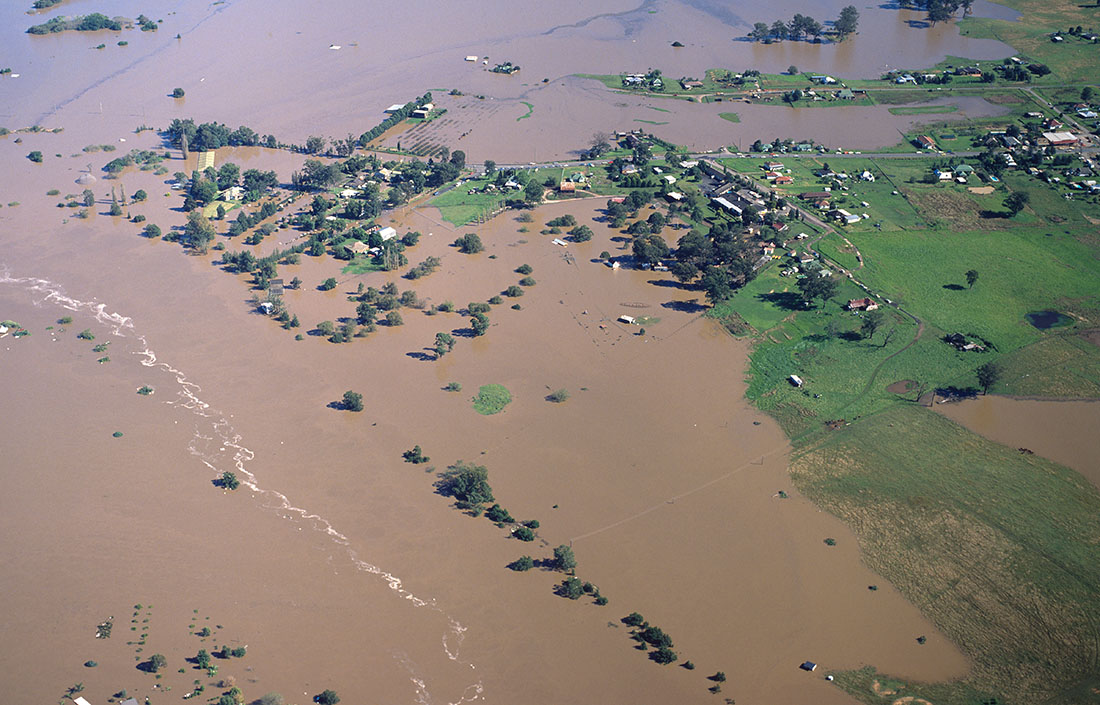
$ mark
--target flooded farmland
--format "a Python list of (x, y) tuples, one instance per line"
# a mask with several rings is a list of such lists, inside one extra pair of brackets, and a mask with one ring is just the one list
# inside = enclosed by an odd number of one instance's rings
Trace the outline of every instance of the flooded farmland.
[[(395, 284), (432, 303), (486, 301), (517, 282), (519, 265), (529, 264), (537, 284), (492, 310), (488, 335), (468, 338), (465, 315), (407, 310), (403, 322), (342, 346), (282, 329), (255, 311), (246, 278), (213, 265), (219, 254), (187, 255), (177, 244), (140, 237), (141, 226), (108, 214), (111, 185), (149, 192), (138, 212), (167, 230), (185, 222), (170, 176), (196, 167), (173, 149), (166, 175), (129, 169), (117, 180), (103, 180), (102, 164), (132, 148), (165, 149), (155, 131), (178, 117), (245, 125), (289, 142), (361, 132), (381, 121), (383, 108), (429, 90), (465, 92), (438, 138), (477, 161), (543, 161), (568, 157), (598, 130), (633, 129), (639, 119), (660, 136), (704, 150), (781, 135), (888, 145), (913, 116), (890, 116), (884, 109), (832, 108), (817, 122), (794, 110), (746, 105), (738, 126), (717, 118), (720, 106), (619, 96), (573, 73), (613, 73), (658, 65), (669, 75), (696, 75), (715, 66), (784, 70), (790, 63), (851, 76), (874, 76), (890, 65), (926, 66), (948, 55), (999, 57), (1011, 52), (1005, 45), (960, 37), (950, 22), (929, 29), (899, 10), (863, 9), (862, 34), (839, 46), (790, 43), (767, 47), (739, 41), (752, 24), (804, 12), (831, 19), (844, 3), (814, 2), (734, 6), (705, 2), (564, 2), (552, 6), (404, 4), (379, 15), (347, 2), (316, 5), (239, 0), (207, 6), (171, 1), (158, 6), (159, 31), (28, 36), (25, 27), (47, 19), (11, 2), (0, 9), (0, 38), (16, 77), (0, 78), (0, 125), (64, 129), (0, 137), (0, 318), (18, 321), (31, 335), (0, 339), (4, 480), (1, 587), (11, 614), (0, 651), (0, 682), (27, 703), (57, 699), (77, 681), (94, 705), (123, 689), (141, 701), (171, 703), (192, 690), (198, 649), (246, 648), (247, 656), (218, 658), (219, 678), (233, 678), (249, 703), (272, 691), (298, 704), (331, 687), (347, 702), (693, 702), (708, 699), (706, 674), (726, 672), (725, 693), (739, 702), (853, 702), (822, 678), (830, 670), (866, 664), (919, 680), (965, 675), (967, 660), (911, 605), (861, 562), (854, 538), (840, 522), (801, 499), (786, 478), (787, 443), (778, 426), (743, 400), (747, 349), (701, 315), (702, 298), (662, 273), (606, 267), (598, 255), (620, 256), (628, 244), (602, 220), (603, 198), (542, 206), (528, 230), (507, 212), (482, 226), (455, 229), (429, 207), (405, 208), (381, 220), (423, 234), (409, 261), (440, 257), (440, 271), (413, 283), (391, 273), (344, 274), (331, 258), (305, 257), (279, 271), (306, 284), (286, 297), (307, 331), (320, 322), (354, 316), (357, 287)], [(437, 471), (461, 459), (486, 465), (496, 498), (518, 518), (540, 520), (535, 543), (522, 543), (484, 518), (466, 516), (433, 490), (434, 475), (400, 457), (420, 444)], [(575, 548), (579, 576), (598, 585), (608, 605), (556, 597), (557, 572), (506, 570), (519, 555), (546, 558), (562, 544)], [(655, 664), (634, 647), (620, 619), (634, 610), (662, 627), (697, 670)], [(289, 178), (306, 157), (286, 151), (240, 148), (218, 157)], [(560, 248), (538, 232), (548, 219), (567, 213), (593, 228), (593, 240)], [(70, 0), (59, 12), (135, 16), (148, 8), (123, 0)], [(469, 404), (479, 385), (505, 385), (514, 399), (502, 414), (481, 417)], [(90, 218), (58, 205), (86, 172), (97, 176)], [(516, 61), (523, 73), (505, 78), (461, 60), (471, 54)], [(438, 331), (456, 334), (456, 350), (438, 361), (428, 352)], [(463, 256), (450, 241), (476, 230), (486, 252)], [(364, 394), (361, 414), (330, 408), (347, 389)], [(243, 487), (231, 493), (213, 485), (223, 471), (236, 471)], [(168, 658), (159, 678), (140, 669), (155, 652)], [(290, 245), (298, 233), (282, 229), (264, 247)], [(94, 627), (114, 616), (114, 636), (96, 640)], [(626, 314), (645, 318), (644, 332), (617, 319)], [(822, 664), (815, 674), (797, 669), (807, 658)], [(564, 404), (546, 400), (558, 388), (570, 392)], [(340, 280), (333, 291), (316, 290), (329, 275)], [(33, 149), (47, 155), (42, 165), (24, 158)]]

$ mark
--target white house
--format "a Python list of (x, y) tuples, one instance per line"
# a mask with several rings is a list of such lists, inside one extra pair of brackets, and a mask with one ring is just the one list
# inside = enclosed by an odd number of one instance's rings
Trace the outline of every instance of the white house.
[(384, 242), (397, 236), (397, 231), (392, 227), (386, 227), (379, 230), (378, 233), (382, 241)]
[(618, 321), (628, 324), (635, 324), (635, 318), (631, 316), (624, 314), (619, 316)]

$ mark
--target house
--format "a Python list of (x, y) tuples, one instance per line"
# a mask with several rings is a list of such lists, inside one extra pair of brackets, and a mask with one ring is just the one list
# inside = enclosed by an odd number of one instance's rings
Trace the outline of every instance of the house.
[(1003, 144), (1007, 148), (1011, 148), (1019, 146), (1021, 143), (1019, 139), (1015, 137), (1006, 134), (1001, 136), (1000, 138)]
[(791, 374), (788, 379), (792, 385), (798, 388), (802, 387), (804, 383), (802, 379), (797, 375)]
[(940, 181), (950, 181), (954, 179), (954, 174), (952, 170), (948, 169), (935, 169), (933, 173), (937, 176)]
[(91, 705), (88, 701), (82, 697), (78, 696), (72, 701), (77, 705)]
[(629, 315), (623, 314), (618, 317), (618, 321), (623, 323), (630, 324), (635, 324), (635, 318)]
[(801, 664), (799, 668), (806, 671), (811, 672), (815, 671), (817, 667), (816, 663), (810, 661), (806, 661)]
[(685, 161), (678, 162), (680, 167), (686, 169), (690, 169), (695, 167), (700, 163), (695, 160), (689, 160)]
[(229, 201), (240, 201), (243, 197), (244, 191), (242, 187), (238, 186), (231, 186), (221, 193), (222, 200)]
[(404, 108), (404, 104), (394, 104), (386, 108), (384, 112), (390, 114), (398, 112)]
[(1086, 119), (1092, 119), (1098, 117), (1097, 113), (1089, 108), (1083, 108), (1085, 109), (1080, 109), (1076, 112), (1081, 118)]
[(777, 171), (783, 169), (784, 165), (779, 162), (771, 161), (764, 164), (762, 168), (766, 171)]
[(475, 62), (478, 60), (478, 56), (474, 55), (469, 55), (465, 57), (465, 61), (468, 62)]
[(662, 177), (664, 181), (670, 185), (675, 184), (676, 180), (675, 176), (669, 175), (665, 175)]
[(966, 164), (961, 164), (956, 166), (954, 170), (956, 174), (964, 176), (972, 176), (975, 172), (974, 168)]
[(669, 192), (664, 195), (667, 199), (673, 202), (680, 202), (684, 199), (684, 195), (678, 192)]
[(762, 250), (762, 254), (766, 256), (771, 256), (775, 252), (776, 246), (772, 243), (762, 243), (761, 246)]
[(918, 145), (924, 148), (936, 150), (937, 146), (934, 140), (930, 137), (926, 135), (922, 135), (915, 138)]
[(564, 193), (575, 192), (576, 190), (576, 183), (569, 181), (562, 181), (559, 186), (559, 191)]
[(386, 227), (379, 230), (378, 234), (382, 241), (385, 242), (397, 236), (397, 231), (392, 227)]
[(1071, 146), (1077, 144), (1077, 139), (1071, 132), (1044, 132), (1043, 136), (1052, 146)]
[(348, 244), (344, 245), (346, 249), (356, 255), (366, 254), (369, 250), (369, 244), (356, 240)]
[(831, 196), (831, 192), (804, 192), (797, 195), (800, 200), (817, 202), (829, 199)]
[(265, 315), (271, 315), (274, 310), (274, 304), (270, 302), (263, 302), (259, 304), (258, 309)]
[(899, 76), (895, 79), (895, 83), (899, 84), (914, 83), (914, 85), (917, 81), (912, 75), (908, 74), (903, 75)]
[(867, 170), (865, 170), (860, 174), (860, 178), (864, 181), (871, 182), (875, 182), (875, 177), (873, 173)]
[(625, 202), (625, 198), (623, 197), (613, 197), (608, 200), (612, 203), (621, 204)]
[(776, 171), (766, 171), (764, 174), (764, 178), (769, 181), (773, 181), (778, 178), (781, 174)]
[(681, 80), (680, 83), (684, 90), (690, 90), (696, 88), (702, 88), (704, 84), (702, 81), (694, 80)]
[(814, 75), (810, 77), (813, 82), (823, 85), (836, 84), (836, 79), (826, 75)]
[(638, 167), (632, 164), (627, 165), (623, 166), (621, 174), (626, 175), (634, 174), (638, 173)]
[(788, 175), (778, 175), (773, 182), (777, 185), (784, 185), (793, 183), (793, 178)]
[(879, 308), (878, 304), (873, 300), (869, 298), (857, 299), (849, 300), (846, 306), (847, 310), (858, 311), (860, 310), (869, 311), (875, 310)]
[(855, 94), (851, 90), (847, 88), (843, 88), (835, 94), (838, 99), (845, 100), (851, 100), (855, 99)]

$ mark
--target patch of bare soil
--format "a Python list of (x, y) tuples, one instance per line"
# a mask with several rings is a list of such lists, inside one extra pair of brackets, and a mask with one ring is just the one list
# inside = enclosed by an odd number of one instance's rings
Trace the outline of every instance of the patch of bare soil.
[(910, 192), (909, 200), (926, 220), (938, 221), (951, 224), (953, 230), (1004, 230), (1007, 226), (1007, 220), (999, 217), (982, 217), (983, 211), (976, 202), (966, 195), (958, 192), (944, 189), (918, 189)]
[(975, 194), (984, 195), (988, 195), (994, 192), (996, 190), (991, 186), (982, 186), (980, 187), (968, 187), (968, 191)]
[(887, 688), (877, 679), (872, 682), (872, 689), (875, 693), (877, 695), (881, 697), (886, 697), (896, 695), (898, 691)]
[(887, 391), (896, 394), (900, 394), (907, 393), (914, 390), (918, 384), (912, 380), (899, 380), (885, 387)]
[(1089, 342), (1100, 347), (1100, 329), (1092, 329), (1080, 333), (1080, 337)]
[(894, 701), (891, 705), (933, 705), (931, 702), (925, 699), (912, 696), (905, 696)]

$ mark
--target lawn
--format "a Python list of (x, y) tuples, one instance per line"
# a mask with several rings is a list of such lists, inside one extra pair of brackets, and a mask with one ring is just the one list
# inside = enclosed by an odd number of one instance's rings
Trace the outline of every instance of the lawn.
[[(959, 683), (921, 684), (889, 679), (902, 696), (924, 697), (937, 705), (973, 705), (995, 695), (997, 702), (1095, 703), (1100, 637), (1095, 616), (1100, 613), (1100, 574), (1095, 565), (1095, 548), (1100, 542), (1100, 493), (1078, 474), (1057, 464), (984, 439), (922, 407), (902, 405), (829, 433), (796, 450), (791, 469), (794, 484), (814, 502), (847, 522), (858, 538), (867, 565), (891, 582), (969, 656), (973, 672)], [(872, 670), (838, 674), (836, 684), (867, 704), (884, 702), (871, 690)]]
[(499, 193), (479, 193), (469, 194), (468, 191), (483, 188), (490, 180), (470, 180), (430, 200), (427, 204), (439, 209), (442, 219), (459, 226), (465, 225), (494, 210), (503, 202), (504, 196)]

